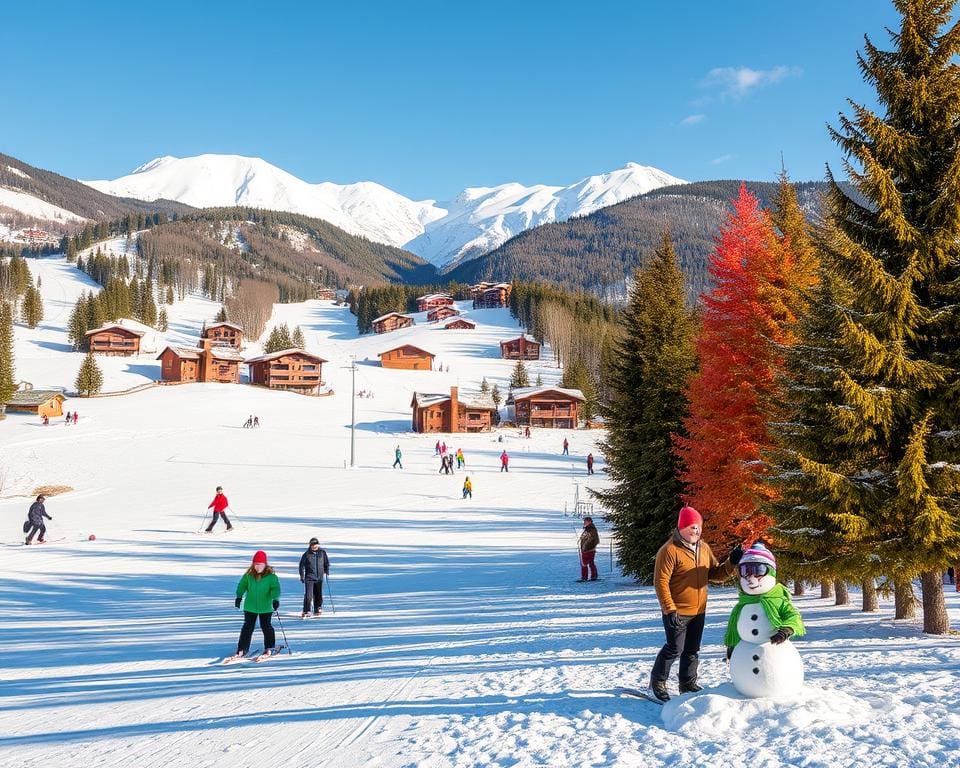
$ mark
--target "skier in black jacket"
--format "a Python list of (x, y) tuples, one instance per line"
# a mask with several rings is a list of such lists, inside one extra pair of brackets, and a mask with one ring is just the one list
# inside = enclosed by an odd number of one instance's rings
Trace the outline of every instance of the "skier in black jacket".
[(300, 580), (304, 585), (304, 596), (302, 618), (306, 618), (313, 606), (313, 616), (320, 616), (322, 612), (323, 597), (322, 592), (322, 581), (324, 576), (329, 574), (329, 559), (325, 550), (321, 549), (317, 538), (311, 538), (307, 549), (300, 558), (299, 569)]
[(35, 534), (39, 531), (38, 543), (43, 543), (46, 530), (43, 520), (44, 518), (52, 520), (52, 517), (47, 514), (44, 504), (46, 498), (41, 494), (31, 506), (28, 512), (28, 521), (29, 527), (25, 529), (28, 534), (25, 540), (25, 545), (30, 545)]

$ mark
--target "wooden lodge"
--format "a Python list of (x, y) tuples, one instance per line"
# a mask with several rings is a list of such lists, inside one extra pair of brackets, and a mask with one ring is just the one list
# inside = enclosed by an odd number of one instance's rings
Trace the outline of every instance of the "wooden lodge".
[(215, 344), (228, 345), (237, 350), (241, 349), (243, 338), (243, 327), (234, 323), (223, 321), (219, 321), (206, 326), (201, 334), (202, 339), (211, 339)]
[(415, 324), (413, 318), (397, 312), (391, 312), (377, 318), (372, 321), (372, 329), (375, 334), (380, 334), (390, 332), (402, 328), (410, 327)]
[(429, 294), (417, 298), (417, 311), (422, 312), (443, 307), (449, 307), (454, 305), (454, 299), (447, 294), (439, 293)]
[(378, 354), (383, 368), (411, 370), (432, 370), (435, 355), (411, 344), (405, 344)]
[(490, 431), (493, 424), (496, 407), (488, 395), (475, 399), (460, 399), (457, 386), (452, 386), (449, 395), (420, 393), (415, 391), (411, 404), (413, 412), (412, 427), (415, 432), (444, 432), (449, 433)]
[(506, 404), (508, 408), (513, 407), (513, 419), (515, 423), (538, 427), (576, 429), (579, 424), (579, 413), (580, 405), (585, 399), (580, 390), (551, 387), (529, 387), (514, 389), (508, 397)]
[(525, 334), (516, 338), (500, 342), (501, 357), (505, 359), (518, 360), (539, 360), (540, 356), (540, 342)]
[(450, 306), (441, 306), (429, 311), (427, 315), (427, 321), (435, 322), (458, 316), (460, 314), (458, 310)]
[(216, 346), (211, 338), (203, 338), (200, 347), (167, 346), (157, 359), (161, 361), (161, 382), (178, 383), (197, 382), (240, 383), (240, 364), (244, 361), (238, 351), (230, 346)]
[(88, 349), (96, 354), (131, 356), (139, 354), (142, 336), (145, 336), (145, 332), (133, 329), (117, 323), (112, 323), (87, 331), (85, 337)]
[(319, 388), (322, 384), (322, 366), (327, 360), (300, 349), (293, 348), (251, 358), (246, 361), (248, 366), (250, 383), (275, 389), (291, 390), (304, 394), (319, 394)]
[(315, 292), (315, 299), (335, 301), (337, 297), (335, 288), (325, 287), (318, 287)]
[(473, 308), (477, 309), (484, 308), (493, 308), (508, 307), (510, 304), (510, 297), (512, 289), (512, 285), (508, 283), (481, 282), (471, 287), (471, 293), (473, 301)]
[(458, 317), (444, 325), (444, 330), (453, 330), (457, 329), (470, 330), (474, 330), (477, 326), (476, 322), (463, 317)]
[(44, 390), (24, 389), (15, 392), (4, 404), (7, 412), (23, 412), (34, 413), (39, 416), (58, 417), (63, 415), (62, 406), (66, 399), (62, 392), (54, 390)]

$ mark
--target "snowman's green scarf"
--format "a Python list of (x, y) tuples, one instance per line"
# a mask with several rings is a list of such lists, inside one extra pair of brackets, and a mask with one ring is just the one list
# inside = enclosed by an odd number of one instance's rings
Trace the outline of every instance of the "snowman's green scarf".
[(734, 608), (730, 616), (724, 640), (725, 645), (730, 648), (735, 647), (740, 639), (737, 627), (739, 616), (744, 606), (760, 603), (774, 631), (782, 627), (788, 627), (793, 630), (794, 636), (801, 636), (806, 633), (799, 613), (790, 600), (790, 594), (782, 584), (776, 584), (770, 591), (761, 595), (751, 595), (741, 592), (738, 603)]

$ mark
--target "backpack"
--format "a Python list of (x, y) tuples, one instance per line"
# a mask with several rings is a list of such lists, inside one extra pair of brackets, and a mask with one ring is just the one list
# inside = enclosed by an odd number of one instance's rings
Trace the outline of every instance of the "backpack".
[(29, 519), (24, 522), (23, 528), (23, 532), (26, 534), (31, 527), (31, 523)]

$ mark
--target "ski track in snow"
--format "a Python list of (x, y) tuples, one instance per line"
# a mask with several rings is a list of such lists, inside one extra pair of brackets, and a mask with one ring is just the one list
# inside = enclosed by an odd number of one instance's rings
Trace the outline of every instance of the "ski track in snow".
[[(484, 376), (504, 390), (513, 364), (496, 358), (496, 342), (518, 332), (505, 310), (469, 312), (481, 325), (476, 332), (446, 332), (427, 324), (383, 337), (356, 337), (350, 314), (323, 301), (276, 306), (272, 321), (302, 325), (309, 348), (330, 360), (322, 372), (336, 394), (316, 399), (240, 386), (206, 385), (154, 388), (128, 396), (66, 402), (82, 414), (78, 425), (41, 427), (30, 416), (12, 415), (0, 425), (0, 538), (13, 544), (36, 485), (67, 484), (76, 490), (48, 499), (50, 544), (4, 547), (0, 565), (6, 648), (0, 659), (0, 766), (39, 768), (230, 766), (412, 767), (655, 766), (948, 766), (960, 764), (960, 637), (924, 637), (916, 622), (893, 622), (890, 600), (873, 616), (845, 607), (811, 596), (796, 599), (809, 633), (796, 643), (806, 666), (807, 688), (795, 701), (743, 700), (729, 684), (721, 637), (736, 596), (730, 587), (712, 590), (701, 664), (705, 692), (657, 705), (615, 694), (617, 684), (643, 686), (664, 636), (654, 594), (612, 572), (606, 527), (601, 523), (600, 584), (577, 584), (576, 522), (562, 511), (588, 484), (582, 457), (596, 449), (596, 433), (537, 430), (529, 441), (513, 432), (440, 437), (466, 453), (475, 499), (460, 499), (461, 474), (439, 476), (433, 436), (408, 433), (412, 390), (444, 392), (453, 383), (468, 391)], [(73, 378), (80, 355), (63, 349), (67, 307), (88, 284), (60, 259), (29, 261), (40, 274), (49, 319), (34, 331), (16, 327), (17, 376), (48, 387)], [(254, 551), (264, 548), (281, 577), (283, 626), (293, 652), (261, 664), (218, 664), (235, 646), (242, 615), (232, 607), (235, 584)], [(330, 552), (334, 606), (325, 598), (323, 618), (301, 621), (284, 615), (299, 610), (298, 558), (311, 534)], [(377, 352), (407, 340), (436, 352), (451, 373), (391, 371), (374, 366)], [(197, 296), (171, 306), (169, 342), (187, 341), (219, 307)], [(124, 389), (157, 373), (154, 356), (102, 359), (107, 389)], [(226, 488), (236, 531), (197, 537), (216, 484)], [(357, 401), (357, 467), (349, 470), (350, 354), (358, 357), (357, 389), (376, 393)], [(946, 593), (952, 621), (960, 622), (960, 600), (952, 588)], [(556, 382), (548, 356), (530, 372)], [(505, 446), (511, 454), (511, 472), (499, 474), (497, 456)], [(238, 428), (251, 412), (264, 422), (259, 431)], [(404, 471), (390, 469), (397, 443), (402, 446)], [(601, 455), (591, 487), (606, 483)], [(572, 457), (559, 456), (563, 436), (570, 438)]]

